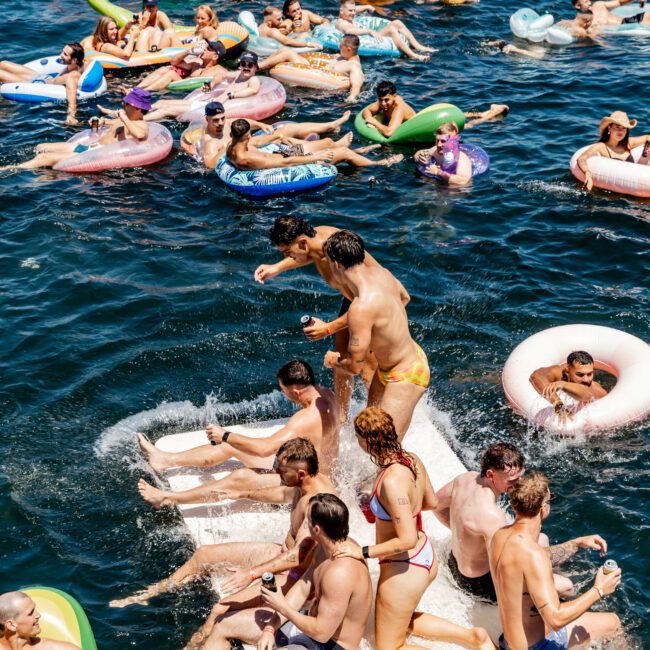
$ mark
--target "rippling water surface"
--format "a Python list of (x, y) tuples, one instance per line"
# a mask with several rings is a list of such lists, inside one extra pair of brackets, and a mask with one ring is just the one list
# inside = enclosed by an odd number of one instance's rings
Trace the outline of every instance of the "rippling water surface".
[[(86, 607), (101, 648), (182, 646), (209, 606), (209, 594), (194, 591), (156, 601), (147, 608), (111, 611), (106, 602), (161, 577), (187, 557), (191, 547), (177, 514), (153, 512), (141, 503), (134, 484), (147, 471), (134, 445), (134, 430), (145, 429), (154, 435), (196, 427), (216, 417), (227, 422), (285, 416), (291, 411), (275, 390), (273, 379), (278, 362), (299, 354), (318, 367), (327, 343), (308, 344), (296, 325), (302, 313), (333, 314), (340, 302), (313, 273), (294, 273), (263, 287), (251, 282), (255, 265), (277, 256), (267, 243), (266, 232), (278, 214), (302, 214), (314, 222), (353, 228), (365, 238), (371, 251), (402, 279), (413, 297), (409, 309), (413, 331), (428, 352), (434, 375), (428, 399), (436, 419), (462, 460), (474, 468), (482, 448), (497, 439), (508, 439), (524, 447), (532, 465), (547, 471), (560, 498), (547, 525), (554, 542), (590, 532), (601, 532), (624, 571), (623, 587), (606, 603), (620, 614), (639, 647), (650, 647), (649, 609), (648, 423), (575, 442), (551, 440), (534, 432), (508, 409), (499, 384), (500, 371), (513, 345), (537, 330), (576, 321), (617, 327), (649, 340), (649, 203), (601, 193), (585, 194), (568, 173), (568, 159), (577, 148), (595, 139), (600, 118), (619, 108), (640, 119), (639, 132), (650, 131), (647, 103), (649, 40), (616, 39), (553, 51), (540, 61), (502, 56), (481, 43), (487, 38), (508, 38), (507, 18), (517, 8), (486, 0), (475, 6), (459, 7), (399, 3), (386, 5), (387, 16), (404, 18), (420, 37), (441, 49), (429, 65), (400, 60), (367, 63), (366, 101), (380, 77), (392, 77), (415, 106), (448, 100), (466, 109), (504, 101), (512, 110), (506, 121), (479, 127), (465, 136), (488, 150), (494, 167), (469, 190), (448, 191), (416, 177), (409, 161), (389, 170), (345, 171), (322, 193), (255, 203), (235, 196), (181, 154), (153, 168), (81, 177), (41, 171), (0, 178), (0, 260), (3, 345), (0, 354), (2, 565), (0, 591), (39, 581), (72, 591)], [(57, 52), (63, 42), (89, 34), (97, 18), (82, 0), (4, 2), (0, 33), (4, 56), (22, 61)], [(36, 143), (68, 138), (75, 130), (62, 127), (65, 109), (17, 106), (0, 100), (0, 164), (27, 158)], [(283, 119), (333, 119), (346, 108), (338, 98), (291, 90)], [(587, 585), (598, 558), (583, 552), (569, 567), (581, 586)], [(177, 19), (191, 20), (190, 2), (161, 3)], [(223, 19), (258, 3), (217, 4)], [(569, 3), (555, 1), (547, 9), (566, 17)], [(316, 0), (312, 8), (331, 14), (335, 5)], [(84, 120), (94, 113), (93, 104), (79, 109)]]

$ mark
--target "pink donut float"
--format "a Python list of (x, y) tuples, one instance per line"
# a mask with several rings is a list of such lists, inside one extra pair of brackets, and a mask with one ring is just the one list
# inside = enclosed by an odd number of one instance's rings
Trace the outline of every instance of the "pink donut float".
[(141, 141), (129, 139), (101, 146), (94, 145), (109, 128), (105, 126), (97, 132), (86, 130), (72, 137), (68, 142), (83, 147), (90, 147), (85, 151), (78, 153), (56, 164), (52, 169), (68, 172), (94, 173), (112, 169), (141, 167), (153, 164), (167, 157), (173, 147), (173, 136), (167, 128), (160, 124), (150, 123), (148, 139)]
[[(554, 433), (567, 434), (579, 434), (618, 427), (630, 422), (641, 420), (650, 415), (650, 391), (647, 384), (647, 379), (650, 372), (650, 346), (639, 338), (619, 330), (601, 326), (581, 324), (573, 324), (551, 328), (533, 335), (518, 345), (509, 356), (502, 373), (502, 384), (506, 397), (514, 410), (536, 424)], [(552, 405), (535, 390), (528, 378), (537, 368), (565, 364), (568, 353), (582, 349), (592, 355), (597, 369), (604, 370), (616, 376), (618, 382), (608, 395), (598, 400), (581, 405), (573, 401), (572, 418), (562, 422), (555, 413)], [(563, 400), (567, 405), (572, 401), (570, 397), (563, 394)]]
[(177, 118), (182, 122), (193, 122), (203, 119), (205, 106), (209, 102), (215, 100), (221, 101), (224, 106), (227, 118), (246, 118), (258, 120), (273, 116), (283, 108), (286, 102), (286, 91), (281, 83), (268, 77), (260, 77), (261, 86), (258, 94), (244, 98), (237, 98), (230, 100), (222, 97), (232, 86), (232, 82), (222, 82), (211, 91), (207, 93), (200, 89), (189, 94), (185, 99), (192, 102), (191, 108)]
[[(587, 161), (587, 166), (592, 176), (595, 187), (619, 193), (640, 197), (650, 197), (650, 166), (643, 164), (636, 164), (596, 155), (591, 157)], [(571, 158), (570, 167), (572, 174), (580, 181), (584, 183), (585, 175), (577, 164), (577, 160), (590, 146), (586, 146), (578, 150)], [(632, 155), (636, 163), (641, 157), (643, 146), (639, 146), (632, 150)]]

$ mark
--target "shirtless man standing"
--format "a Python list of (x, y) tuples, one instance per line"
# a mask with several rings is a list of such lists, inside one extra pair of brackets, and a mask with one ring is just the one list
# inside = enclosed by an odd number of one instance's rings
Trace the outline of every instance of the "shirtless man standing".
[[(357, 35), (347, 34), (341, 40), (339, 46), (339, 56), (332, 56), (331, 62), (325, 68), (349, 77), (350, 84), (350, 91), (346, 101), (353, 102), (357, 100), (362, 88), (365, 78), (358, 52), (360, 43)], [(312, 65), (308, 55), (301, 55), (290, 48), (282, 48), (261, 62), (259, 70), (267, 70), (282, 63), (292, 63), (306, 65)], [(319, 54), (320, 60), (327, 55)]]
[(259, 170), (294, 166), (317, 162), (337, 164), (348, 163), (357, 167), (382, 166), (390, 166), (403, 160), (403, 154), (395, 154), (382, 159), (372, 160), (361, 155), (361, 153), (379, 147), (374, 145), (353, 150), (349, 148), (353, 137), (351, 132), (337, 141), (327, 138), (311, 141), (286, 138), (278, 153), (273, 153), (259, 150), (252, 141), (251, 129), (248, 121), (244, 119), (237, 119), (232, 124), (230, 133), (231, 141), (226, 150), (226, 157), (233, 166), (241, 170)]
[(194, 489), (181, 492), (162, 491), (141, 479), (138, 486), (143, 499), (155, 507), (171, 506), (184, 503), (196, 503), (218, 500), (220, 493), (227, 489), (253, 489), (276, 486), (280, 484), (276, 474), (263, 473), (271, 469), (274, 455), (280, 446), (287, 441), (299, 437), (307, 438), (315, 447), (319, 455), (321, 471), (330, 477), (338, 459), (340, 415), (340, 409), (335, 397), (329, 389), (316, 385), (312, 368), (305, 362), (295, 359), (282, 366), (276, 375), (283, 395), (302, 408), (290, 418), (286, 424), (271, 436), (264, 438), (255, 438), (231, 432), (217, 425), (208, 426), (206, 432), (210, 443), (182, 452), (174, 453), (161, 451), (141, 434), (137, 434), (139, 443), (153, 469), (159, 471), (180, 466), (207, 467), (216, 466), (233, 457), (247, 466), (232, 472), (225, 478), (205, 483)]
[[(270, 241), (285, 257), (275, 264), (262, 264), (255, 270), (254, 278), (259, 284), (276, 277), (286, 271), (313, 264), (326, 283), (344, 296), (337, 319), (327, 322), (312, 316), (313, 324), (303, 330), (305, 334), (310, 340), (319, 340), (335, 334), (335, 351), (343, 353), (347, 351), (349, 340), (347, 325), (347, 313), (353, 297), (351, 290), (344, 284), (340, 284), (334, 279), (331, 268), (324, 255), (324, 244), (329, 237), (341, 229), (329, 226), (320, 226), (314, 227), (300, 217), (288, 216), (277, 218), (269, 233)], [(342, 421), (346, 421), (353, 387), (350, 373), (334, 368), (334, 391), (342, 409)], [(377, 363), (369, 359), (361, 373), (369, 386)], [(377, 262), (366, 250), (363, 263), (370, 266), (378, 266)], [(402, 286), (405, 306), (411, 298)]]
[(300, 0), (285, 0), (283, 6), (282, 13), (284, 20), (282, 26), (285, 33), (292, 33), (299, 38), (303, 36), (307, 38), (311, 35), (310, 33), (313, 26), (330, 24), (327, 19), (309, 10), (303, 9)]
[(358, 27), (354, 22), (355, 17), (358, 12), (364, 11), (375, 12), (373, 5), (363, 5), (357, 9), (355, 0), (343, 0), (340, 5), (339, 16), (335, 24), (337, 29), (345, 34), (353, 34), (358, 36), (366, 34), (376, 38), (385, 37), (391, 39), (399, 51), (411, 58), (423, 61), (428, 60), (429, 54), (435, 50), (419, 43), (411, 32), (401, 20), (394, 20), (380, 30)]
[(606, 390), (597, 382), (593, 380), (594, 372), (594, 359), (589, 353), (582, 351), (574, 351), (568, 355), (566, 364), (539, 368), (532, 373), (529, 379), (536, 391), (550, 402), (561, 417), (571, 417), (571, 409), (566, 410), (564, 400), (558, 391), (563, 391), (572, 400), (581, 404), (587, 403), (601, 398), (607, 395)]
[[(341, 544), (348, 542), (354, 543), (349, 537), (349, 514), (347, 506), (332, 493), (315, 495), (310, 499), (308, 521), (310, 535), (318, 544), (314, 559), (309, 569), (291, 588), (286, 595), (261, 588), (263, 601), (272, 609), (260, 609), (238, 613), (219, 622), (215, 627), (206, 646), (217, 650), (229, 650), (231, 639), (240, 639), (246, 643), (257, 643), (259, 650), (271, 650), (275, 647), (290, 647), (294, 650), (301, 648), (331, 650), (358, 650), (372, 607), (372, 584), (366, 563), (349, 557), (332, 559)], [(300, 613), (310, 599), (309, 614)]]
[(430, 373), (426, 355), (410, 335), (405, 307), (408, 296), (400, 282), (388, 271), (380, 266), (365, 265), (365, 247), (360, 236), (346, 230), (340, 230), (328, 238), (324, 245), (324, 251), (332, 271), (332, 276), (337, 283), (348, 287), (353, 297), (348, 313), (349, 344), (346, 352), (328, 351), (324, 359), (324, 366), (341, 370), (353, 376), (360, 373), (371, 349), (379, 363), (369, 389), (368, 406), (379, 406), (392, 416), (400, 442), (408, 429), (414, 409), (429, 385)]
[(142, 141), (148, 138), (148, 127), (143, 118), (151, 107), (149, 92), (135, 87), (123, 100), (124, 108), (114, 112), (115, 118), (106, 123), (111, 127), (96, 143), (88, 146), (67, 142), (44, 143), (37, 145), (35, 157), (27, 162), (11, 166), (7, 168), (22, 169), (32, 169), (44, 167), (52, 167), (61, 161), (71, 157), (76, 154), (85, 152), (90, 148), (98, 147), (130, 139)]
[[(503, 634), (500, 639), (500, 649), (525, 650), (532, 648), (539, 650), (562, 650), (579, 645), (584, 648), (599, 639), (621, 633), (617, 614), (600, 612), (592, 613), (587, 611), (606, 595), (613, 593), (621, 579), (621, 569), (616, 570), (606, 575), (599, 569), (593, 586), (576, 599), (561, 603), (553, 583), (552, 562), (547, 550), (537, 543), (543, 521), (550, 515), (551, 496), (547, 478), (538, 471), (521, 478), (510, 491), (510, 502), (515, 514), (515, 523), (494, 533), (490, 547), (490, 565), (496, 589)], [(607, 549), (605, 541), (597, 535), (572, 540), (553, 548), (566, 559), (576, 553), (579, 548), (591, 548), (605, 554)]]
[(264, 9), (263, 16), (263, 22), (259, 28), (259, 32), (260, 36), (275, 39), (284, 46), (289, 47), (299, 47), (303, 48), (307, 47), (318, 50), (323, 49), (320, 43), (291, 37), (287, 35), (282, 31), (283, 19), (282, 12), (277, 8), (272, 6), (268, 6)]
[[(312, 443), (304, 438), (294, 438), (281, 445), (276, 457), (277, 474), (281, 482), (279, 486), (257, 490), (227, 490), (221, 496), (231, 499), (247, 499), (268, 503), (291, 503), (290, 527), (282, 545), (268, 542), (233, 542), (200, 546), (188, 561), (167, 578), (127, 598), (111, 601), (110, 607), (122, 607), (133, 604), (147, 604), (151, 598), (176, 589), (209, 574), (217, 565), (230, 564), (241, 567), (222, 582), (222, 591), (239, 594), (220, 601), (215, 607), (208, 621), (208, 633), (217, 616), (232, 610), (244, 609), (259, 604), (259, 592), (252, 593), (247, 587), (265, 572), (277, 573), (276, 580), (280, 587), (293, 584), (310, 564), (314, 543), (311, 539), (306, 517), (310, 497), (322, 492), (335, 494), (335, 490), (329, 479), (319, 471), (318, 455)], [(288, 577), (280, 574), (284, 571), (289, 571)], [(204, 625), (202, 636), (207, 632)]]
[[(42, 80), (47, 84), (62, 85), (66, 86), (66, 95), (68, 107), (66, 124), (71, 125), (79, 124), (76, 116), (78, 84), (84, 67), (84, 50), (81, 44), (74, 42), (65, 45), (60, 55), (60, 62), (66, 66), (57, 76), (44, 76)], [(0, 62), (0, 83), (23, 82), (32, 82), (42, 77), (38, 72), (26, 66), (9, 61), (4, 60)]]
[[(200, 158), (207, 168), (213, 169), (219, 159), (226, 151), (231, 142), (230, 131), (234, 119), (226, 119), (225, 114), (225, 108), (222, 103), (214, 101), (206, 105), (205, 109), (206, 127), (201, 139), (200, 146), (194, 145), (199, 152)], [(283, 141), (288, 138), (305, 138), (314, 133), (322, 134), (339, 129), (349, 118), (350, 114), (348, 110), (341, 118), (330, 122), (318, 123), (288, 123), (274, 130), (270, 125), (250, 119), (246, 120), (251, 124), (251, 128), (257, 128), (263, 130), (265, 135), (251, 136), (251, 145), (259, 147), (272, 142)], [(181, 139), (181, 147), (188, 151), (188, 145)]]
[(39, 637), (41, 629), (39, 622), (41, 615), (38, 611), (34, 602), (28, 595), (21, 591), (13, 591), (0, 595), (0, 648), (14, 649), (31, 648), (37, 648), (43, 650), (80, 650), (78, 646), (70, 643)]

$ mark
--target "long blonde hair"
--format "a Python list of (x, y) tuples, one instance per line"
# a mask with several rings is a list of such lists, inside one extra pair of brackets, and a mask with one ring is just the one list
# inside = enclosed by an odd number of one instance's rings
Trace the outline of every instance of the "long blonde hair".
[(204, 12), (209, 16), (210, 20), (209, 24), (205, 26), (208, 27), (217, 28), (219, 24), (219, 20), (215, 11), (210, 5), (204, 4), (197, 7), (195, 11), (195, 15), (200, 11)]
[(98, 51), (102, 45), (111, 42), (108, 36), (108, 29), (110, 24), (113, 23), (117, 24), (115, 20), (110, 17), (104, 16), (99, 19), (92, 37), (92, 48)]

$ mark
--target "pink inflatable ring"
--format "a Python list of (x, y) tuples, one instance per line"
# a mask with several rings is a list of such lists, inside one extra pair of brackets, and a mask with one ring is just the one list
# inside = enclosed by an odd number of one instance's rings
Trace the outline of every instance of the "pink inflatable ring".
[[(647, 382), (650, 371), (650, 345), (630, 334), (609, 327), (581, 324), (575, 324), (551, 328), (533, 335), (518, 345), (509, 356), (502, 373), (502, 384), (506, 397), (514, 410), (536, 424), (554, 433), (567, 434), (578, 434), (619, 427), (627, 423), (644, 419), (650, 412), (650, 393)], [(564, 422), (555, 414), (553, 406), (535, 390), (529, 379), (531, 375), (537, 368), (564, 364), (569, 353), (577, 350), (584, 350), (593, 356), (596, 369), (604, 370), (616, 376), (618, 382), (608, 395), (595, 401), (576, 406), (572, 416)]]
[(149, 133), (148, 138), (143, 141), (128, 139), (101, 146), (95, 144), (109, 128), (105, 126), (97, 132), (86, 130), (72, 137), (68, 142), (76, 144), (81, 148), (88, 147), (85, 151), (76, 154), (57, 163), (53, 168), (58, 171), (81, 173), (95, 173), (113, 169), (140, 167), (153, 164), (166, 158), (173, 146), (173, 136), (167, 128), (159, 124), (151, 123), (148, 125)]

